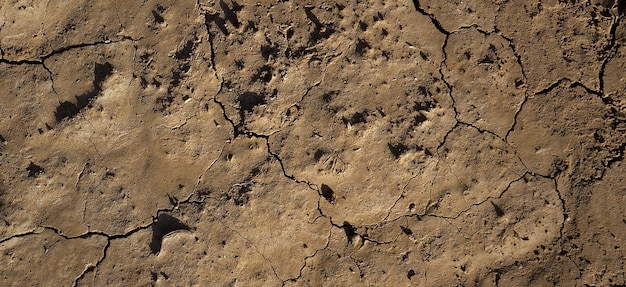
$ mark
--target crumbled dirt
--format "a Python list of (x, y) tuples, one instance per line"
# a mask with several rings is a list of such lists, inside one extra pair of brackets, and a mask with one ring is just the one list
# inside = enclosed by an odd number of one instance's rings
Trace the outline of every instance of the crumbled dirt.
[(13, 1), (0, 4), (0, 265), (1, 286), (626, 286), (626, 166), (623, 162), (626, 141), (626, 1), (310, 1), (306, 2), (225, 0), (203, 1), (148, 0), (144, 1)]

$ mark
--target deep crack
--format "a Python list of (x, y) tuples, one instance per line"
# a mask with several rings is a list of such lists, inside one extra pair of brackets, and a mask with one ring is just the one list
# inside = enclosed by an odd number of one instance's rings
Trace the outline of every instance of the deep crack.
[(436, 19), (434, 15), (425, 11), (421, 6), (419, 2), (419, 0), (413, 0), (413, 4), (414, 4), (416, 10), (423, 15), (429, 17), (434, 26), (439, 30), (439, 31), (447, 36), (451, 33), (444, 29), (440, 22)]

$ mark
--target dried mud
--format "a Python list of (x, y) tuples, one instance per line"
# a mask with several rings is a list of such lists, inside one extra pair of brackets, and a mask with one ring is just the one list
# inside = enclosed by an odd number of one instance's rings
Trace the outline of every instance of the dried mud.
[(37, 1), (15, 0), (0, 4), (0, 253), (0, 286), (622, 286), (626, 285), (626, 165), (623, 160), (626, 143), (626, 26), (624, 1), (312, 1), (306, 2), (222, 0), (216, 1)]

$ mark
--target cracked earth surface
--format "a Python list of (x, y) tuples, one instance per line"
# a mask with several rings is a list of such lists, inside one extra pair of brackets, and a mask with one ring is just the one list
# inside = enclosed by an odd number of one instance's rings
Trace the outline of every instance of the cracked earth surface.
[(623, 161), (626, 144), (626, 27), (623, 1), (313, 1), (298, 3), (279, 1), (53, 1), (15, 0), (0, 4), (0, 217), (0, 286), (622, 286), (626, 285), (626, 166)]

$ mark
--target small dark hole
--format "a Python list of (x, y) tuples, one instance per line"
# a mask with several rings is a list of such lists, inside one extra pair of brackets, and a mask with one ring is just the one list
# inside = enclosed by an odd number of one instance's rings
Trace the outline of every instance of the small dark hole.
[(347, 239), (349, 243), (352, 243), (352, 238), (357, 235), (356, 228), (348, 222), (346, 221), (344, 221), (342, 228), (343, 228), (346, 235)]
[(380, 21), (384, 19), (383, 14), (381, 12), (377, 12), (377, 13), (373, 18), (374, 21)]
[(356, 48), (355, 50), (358, 55), (363, 55), (367, 49), (371, 48), (371, 47), (368, 42), (362, 39), (358, 39)]
[(160, 24), (164, 23), (165, 22), (163, 17), (160, 14), (160, 13), (155, 10), (152, 10), (152, 14), (154, 18), (155, 23)]
[(314, 159), (316, 162), (320, 160), (321, 158), (325, 153), (325, 151), (321, 149), (318, 149), (314, 154)]
[(367, 23), (360, 21), (359, 22), (359, 27), (362, 31), (366, 31), (368, 27)]
[(400, 157), (403, 154), (409, 149), (407, 146), (402, 143), (394, 144), (388, 143), (388, 148), (393, 155), (396, 159)]
[(152, 254), (157, 254), (160, 252), (163, 238), (169, 233), (174, 231), (181, 230), (190, 230), (190, 227), (186, 225), (176, 218), (168, 214), (160, 213), (157, 218), (152, 225), (152, 230), (153, 234), (151, 243), (149, 245)]
[(355, 125), (361, 123), (365, 123), (367, 122), (366, 117), (366, 111), (364, 112), (357, 112), (350, 117), (351, 118), (342, 117), (342, 119), (343, 123), (347, 126), (348, 122), (351, 125)]
[(329, 103), (332, 99), (335, 96), (339, 94), (338, 91), (331, 91), (322, 95), (322, 99), (325, 103)]
[(276, 44), (272, 45), (262, 45), (261, 48), (261, 53), (264, 59), (267, 61), (271, 58), (269, 57), (276, 57), (280, 51), (279, 46)]
[(40, 174), (45, 172), (44, 169), (31, 161), (29, 165), (26, 169), (28, 173), (28, 177), (35, 177)]
[(259, 69), (252, 77), (252, 80), (255, 81), (261, 80), (262, 82), (266, 83), (270, 82), (273, 77), (273, 69), (270, 65), (265, 65)]
[(236, 28), (238, 28), (240, 24), (237, 16), (235, 12), (240, 10), (241, 8), (242, 7), (234, 2), (233, 9), (230, 8), (224, 1), (220, 0), (219, 4), (222, 9), (227, 20)]
[(252, 112), (255, 106), (266, 104), (266, 100), (264, 96), (256, 93), (250, 92), (245, 92), (241, 94), (240, 94), (238, 98), (238, 101), (242, 111)]
[(405, 233), (407, 235), (411, 235), (413, 234), (412, 230), (407, 227), (401, 226), (399, 227), (402, 229), (403, 233)]
[(161, 271), (160, 273), (164, 278), (164, 279), (168, 280), (169, 278), (169, 276), (165, 273)]
[(325, 199), (327, 201), (332, 204), (335, 202), (335, 197), (334, 192), (330, 187), (325, 184), (322, 184), (320, 190), (321, 194)]
[(188, 40), (182, 48), (175, 53), (175, 58), (180, 60), (190, 58), (195, 44), (193, 40)]
[(505, 214), (503, 210), (497, 205), (492, 201), (489, 202), (492, 204), (492, 205), (497, 216), (500, 217), (504, 215)]

